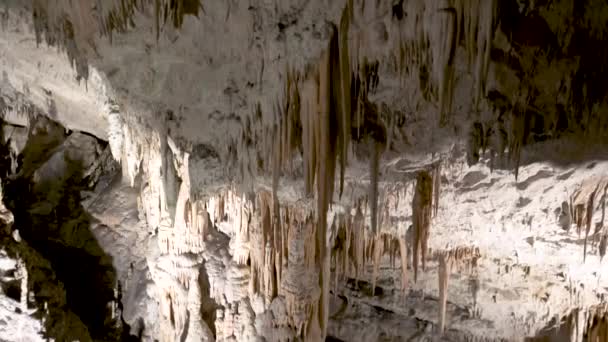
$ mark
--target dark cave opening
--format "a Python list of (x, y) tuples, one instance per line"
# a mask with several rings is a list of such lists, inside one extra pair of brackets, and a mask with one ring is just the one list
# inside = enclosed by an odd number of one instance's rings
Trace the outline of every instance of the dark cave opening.
[(219, 305), (211, 298), (210, 291), (210, 284), (208, 275), (206, 269), (205, 265), (200, 267), (199, 278), (199, 282), (201, 293), (201, 299), (200, 314), (203, 320), (211, 330), (214, 338), (216, 338), (217, 334), (215, 324), (217, 312)]
[[(70, 332), (68, 327), (59, 329), (52, 328), (60, 311), (62, 315), (69, 311), (74, 313), (87, 328), (90, 337), (94, 340), (114, 341), (133, 339), (128, 334), (130, 329), (120, 316), (113, 315), (114, 310), (119, 307), (120, 296), (116, 272), (112, 264), (112, 258), (102, 249), (91, 230), (91, 218), (81, 204), (81, 191), (89, 189), (87, 180), (83, 178), (84, 171), (82, 161), (69, 159), (69, 153), (57, 149), (64, 137), (59, 142), (54, 141), (52, 146), (43, 143), (46, 139), (38, 139), (30, 134), (24, 154), (19, 157), (24, 161), (19, 167), (17, 174), (3, 178), (4, 205), (14, 214), (14, 227), (19, 230), (22, 239), (51, 264), (53, 274), (36, 274), (31, 277), (39, 279), (30, 281), (29, 287), (34, 293), (36, 304), (41, 307), (50, 300), (48, 292), (45, 288), (45, 282), (51, 282), (65, 290), (66, 307), (56, 308), (49, 311), (46, 326), (47, 337), (60, 341), (79, 333)], [(54, 175), (57, 169), (56, 165), (63, 167), (61, 176), (35, 175), (38, 173), (50, 172)], [(37, 266), (28, 265), (28, 272), (40, 272)], [(52, 164), (49, 171), (39, 171), (45, 163)], [(63, 163), (59, 157), (51, 160), (58, 153), (63, 153)]]
[(49, 215), (37, 215), (31, 213), (33, 206), (45, 200), (45, 194), (37, 194), (30, 191), (32, 187), (29, 181), (20, 181), (8, 182), (5, 186), (5, 195), (8, 208), (14, 213), (15, 225), (19, 230), (22, 238), (50, 262), (58, 280), (62, 283), (65, 289), (68, 309), (75, 313), (88, 328), (92, 338), (107, 338), (117, 333), (113, 327), (118, 326), (112, 317), (108, 303), (115, 301), (114, 288), (116, 281), (116, 273), (111, 263), (111, 258), (104, 253), (89, 229), (90, 220), (80, 205), (80, 196), (77, 184), (79, 175), (74, 175), (73, 184), (65, 184), (65, 193)]
[(20, 301), (21, 293), (21, 281), (19, 280), (15, 280), (7, 282), (6, 282), (2, 284), (2, 292), (8, 297), (18, 302)]

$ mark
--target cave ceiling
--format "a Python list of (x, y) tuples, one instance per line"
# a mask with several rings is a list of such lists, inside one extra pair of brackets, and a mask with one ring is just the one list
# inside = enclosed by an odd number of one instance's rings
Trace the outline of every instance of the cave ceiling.
[[(0, 114), (2, 118), (0, 157), (3, 203), (0, 209), (0, 340), (113, 341), (431, 341), (608, 341), (608, 280), (603, 259), (608, 245), (608, 228), (604, 227), (608, 184), (608, 4), (601, 0), (333, 0), (0, 0)], [(25, 328), (16, 330), (1, 324), (13, 320)]]

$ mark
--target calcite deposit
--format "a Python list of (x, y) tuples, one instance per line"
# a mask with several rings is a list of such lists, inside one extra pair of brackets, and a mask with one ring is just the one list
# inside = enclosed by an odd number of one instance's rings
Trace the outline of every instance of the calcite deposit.
[(608, 191), (608, 85), (608, 4), (597, 0), (335, 0), (3, 0), (0, 4), (0, 184), (0, 340), (13, 341), (442, 341), (608, 341), (607, 301), (605, 204)]

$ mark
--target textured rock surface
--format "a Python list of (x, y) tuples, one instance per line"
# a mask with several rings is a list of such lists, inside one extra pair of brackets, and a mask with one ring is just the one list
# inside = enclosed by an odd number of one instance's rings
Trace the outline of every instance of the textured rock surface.
[[(0, 109), (3, 119), (0, 177), (5, 185), (4, 201), (16, 219), (6, 230), (1, 247), (27, 268), (27, 287), (34, 297), (19, 305), (38, 308), (40, 323), (15, 315), (33, 335), (39, 330), (58, 341), (137, 339), (148, 341), (440, 340), (606, 339), (605, 308), (607, 281), (602, 271), (608, 238), (604, 225), (608, 170), (606, 154), (608, 46), (605, 42), (608, 6), (598, 1), (423, 0), (401, 1), (194, 1), (190, 0), (6, 1), (2, 11)], [(18, 228), (21, 242), (12, 237)]]

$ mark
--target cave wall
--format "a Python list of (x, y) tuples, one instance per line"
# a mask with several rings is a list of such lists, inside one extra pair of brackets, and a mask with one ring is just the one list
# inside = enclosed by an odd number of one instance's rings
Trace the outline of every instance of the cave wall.
[[(56, 135), (28, 136), (29, 145), (63, 146), (64, 130), (84, 131), (110, 143), (104, 152), (83, 149), (80, 159), (91, 165), (95, 181), (86, 185), (92, 197), (81, 200), (85, 211), (94, 218), (88, 230), (108, 256), (121, 288), (122, 318), (132, 334), (147, 340), (321, 340), (329, 337), (354, 341), (442, 336), (449, 339), (521, 339), (539, 334), (553, 321), (562, 322), (577, 307), (579, 328), (565, 332), (573, 339), (583, 339), (592, 309), (604, 302), (604, 282), (600, 271), (607, 241), (603, 225), (606, 188), (606, 77), (605, 4), (595, 1), (301, 1), (190, 1), (184, 0), (82, 2), (6, 1), (0, 38), (3, 66), (0, 111), (10, 126), (36, 128), (38, 116), (47, 116), (60, 126)], [(55, 164), (38, 169), (40, 154), (30, 153), (26, 148), (13, 148), (24, 162), (11, 173), (44, 188), (21, 191), (46, 193), (43, 174), (69, 175)]]

